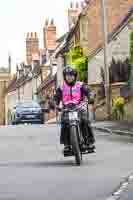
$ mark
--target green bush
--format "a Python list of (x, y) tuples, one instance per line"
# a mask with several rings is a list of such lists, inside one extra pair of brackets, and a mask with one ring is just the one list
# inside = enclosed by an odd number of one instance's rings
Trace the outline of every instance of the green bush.
[(88, 58), (84, 55), (83, 50), (80, 46), (81, 45), (76, 45), (76, 46), (72, 48), (69, 52), (66, 53), (66, 57), (67, 63), (72, 65), (75, 66), (75, 67), (77, 70), (79, 74), (79, 79), (82, 81), (86, 82), (88, 78)]

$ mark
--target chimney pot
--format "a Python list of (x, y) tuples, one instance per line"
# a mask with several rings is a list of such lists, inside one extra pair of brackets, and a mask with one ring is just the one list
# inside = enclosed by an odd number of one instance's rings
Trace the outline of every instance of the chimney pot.
[(47, 19), (46, 18), (45, 25), (48, 26), (49, 20)]
[(29, 38), (29, 31), (27, 34), (27, 38)]
[(84, 2), (82, 0), (81, 4), (81, 8), (84, 8)]
[(90, 2), (90, 0), (84, 0), (86, 4), (89, 4)]
[(35, 38), (37, 38), (37, 32), (35, 32), (34, 36), (35, 34)]
[(79, 4), (80, 3), (76, 2), (76, 9), (80, 8), (79, 7)]
[(54, 19), (51, 20), (51, 25), (54, 25)]
[(72, 10), (73, 8), (73, 2), (71, 0), (70, 7)]

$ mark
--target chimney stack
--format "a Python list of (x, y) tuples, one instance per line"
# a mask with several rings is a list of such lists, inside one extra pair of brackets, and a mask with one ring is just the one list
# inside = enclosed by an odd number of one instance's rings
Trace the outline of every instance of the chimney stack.
[(68, 17), (69, 29), (75, 24), (76, 24), (78, 17), (81, 11), (81, 9), (78, 2), (75, 3), (75, 6), (73, 2), (71, 2), (70, 7), (68, 10)]
[(43, 29), (43, 35), (44, 45), (44, 49), (53, 50), (56, 48), (56, 27), (54, 23), (54, 19), (51, 19), (51, 21), (49, 24), (48, 20), (46, 20), (45, 25)]
[(32, 55), (34, 50), (36, 49), (38, 52), (39, 48), (39, 41), (37, 35), (37, 33), (35, 32), (33, 33), (32, 31), (31, 33), (27, 33), (26, 42), (26, 60), (28, 65), (32, 64)]

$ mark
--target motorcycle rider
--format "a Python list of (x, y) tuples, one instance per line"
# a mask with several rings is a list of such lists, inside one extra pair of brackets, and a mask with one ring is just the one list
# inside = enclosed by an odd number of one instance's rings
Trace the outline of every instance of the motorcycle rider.
[[(59, 88), (57, 88), (56, 93), (54, 97), (54, 101), (55, 101), (57, 108), (62, 100), (63, 106), (66, 106), (71, 103), (78, 105), (87, 97), (88, 103), (89, 101), (89, 95), (90, 91), (87, 85), (79, 81), (77, 81), (77, 77), (78, 73), (77, 73), (76, 69), (69, 65), (68, 65), (64, 68), (63, 73), (64, 82)], [(82, 134), (85, 142), (85, 146), (86, 144), (88, 148), (95, 150), (95, 144), (94, 146), (95, 140), (94, 135), (92, 129), (90, 125), (90, 120), (89, 122), (88, 114), (87, 110), (82, 108), (79, 112), (80, 112), (81, 126)], [(61, 120), (61, 128), (60, 143), (63, 144), (64, 144), (64, 151), (68, 151), (70, 150), (70, 146), (67, 134), (69, 132), (67, 131), (66, 130), (65, 125), (63, 122), (63, 117)]]

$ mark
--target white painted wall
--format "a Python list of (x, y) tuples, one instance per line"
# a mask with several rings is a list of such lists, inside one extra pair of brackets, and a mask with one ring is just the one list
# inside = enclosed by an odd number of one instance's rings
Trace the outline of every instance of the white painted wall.
[(13, 91), (8, 93), (7, 94), (5, 97), (5, 121), (7, 125), (8, 123), (8, 110), (13, 110), (13, 108), (16, 104), (18, 101), (18, 90)]
[(22, 97), (21, 95), (21, 99), (25, 100), (30, 99), (32, 99), (32, 80), (29, 81), (28, 80), (24, 86), (24, 92)]
[[(108, 63), (110, 64), (112, 60), (112, 57), (114, 57), (117, 61), (118, 59), (125, 60), (128, 55), (128, 35), (129, 37), (128, 30), (128, 26), (127, 26), (119, 33), (120, 34), (116, 36), (117, 40), (111, 41), (108, 46)], [(90, 84), (95, 82), (100, 83), (102, 81), (100, 71), (100, 67), (104, 67), (104, 54), (102, 49), (98, 54), (91, 59), (88, 64), (88, 83)]]
[(61, 55), (59, 55), (57, 59), (57, 87), (59, 87), (63, 81), (63, 77), (62, 72), (63, 74), (64, 63), (63, 59)]

